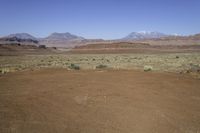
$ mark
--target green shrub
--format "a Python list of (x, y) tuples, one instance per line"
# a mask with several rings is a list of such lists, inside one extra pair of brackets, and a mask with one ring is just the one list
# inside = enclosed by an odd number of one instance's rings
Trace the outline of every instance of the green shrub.
[(101, 65), (103, 64), (96, 66), (96, 69), (104, 69), (108, 67), (105, 65)]
[(75, 64), (71, 64), (69, 67), (70, 69), (79, 70), (80, 70), (80, 66), (79, 66)]

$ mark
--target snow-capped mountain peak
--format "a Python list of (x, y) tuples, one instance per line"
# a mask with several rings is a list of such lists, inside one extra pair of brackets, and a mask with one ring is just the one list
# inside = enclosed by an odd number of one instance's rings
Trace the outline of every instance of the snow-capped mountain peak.
[(165, 37), (170, 35), (168, 35), (160, 32), (156, 32), (144, 31), (141, 31), (137, 32), (133, 32), (129, 34), (129, 35), (122, 39), (125, 40), (134, 40), (149, 39), (160, 38)]

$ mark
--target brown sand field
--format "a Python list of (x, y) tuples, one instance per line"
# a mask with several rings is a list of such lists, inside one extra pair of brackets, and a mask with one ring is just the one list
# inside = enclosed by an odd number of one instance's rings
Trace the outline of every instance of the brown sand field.
[(132, 70), (89, 70), (71, 71), (64, 69), (42, 69), (38, 70), (18, 72), (5, 74), (0, 77), (0, 133), (200, 133), (200, 80), (183, 75), (177, 74), (157, 72), (147, 72)]

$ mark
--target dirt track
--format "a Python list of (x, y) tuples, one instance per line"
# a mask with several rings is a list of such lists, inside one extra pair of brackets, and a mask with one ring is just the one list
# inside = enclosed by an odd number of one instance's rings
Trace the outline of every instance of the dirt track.
[(158, 133), (200, 133), (200, 80), (194, 79), (180, 75), (161, 73), (148, 73), (137, 71), (69, 71), (62, 69), (48, 69), (44, 70), (11, 73), (0, 77), (0, 133), (75, 133)]

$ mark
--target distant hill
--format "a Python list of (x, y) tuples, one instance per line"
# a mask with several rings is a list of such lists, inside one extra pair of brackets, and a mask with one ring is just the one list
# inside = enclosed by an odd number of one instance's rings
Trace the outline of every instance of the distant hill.
[(85, 38), (78, 36), (77, 36), (67, 32), (68, 33), (55, 33), (57, 32), (53, 33), (47, 37), (43, 39), (50, 40), (63, 40), (67, 41), (72, 40), (82, 40)]
[(192, 36), (189, 36), (189, 38), (200, 40), (200, 34), (196, 34)]
[(169, 36), (169, 35), (163, 33), (157, 32), (148, 32), (142, 31), (144, 32), (133, 32), (131, 33), (127, 36), (121, 39), (124, 40), (128, 40), (126, 41), (133, 40), (139, 40), (148, 39), (152, 39), (161, 38)]
[(13, 44), (18, 43), (26, 45), (38, 45), (39, 41), (36, 39), (38, 38), (36, 38), (31, 35), (27, 33), (17, 33), (15, 34), (11, 34), (7, 36), (0, 38), (0, 44)]
[(140, 42), (148, 43), (152, 45), (177, 45), (183, 46), (184, 45), (200, 45), (200, 34), (194, 34), (196, 35), (184, 36), (174, 36), (172, 35), (164, 37), (159, 38), (155, 38), (149, 39), (140, 40)]
[(40, 43), (47, 46), (52, 47), (73, 47), (79, 44), (84, 40), (85, 40), (84, 38), (79, 36), (75, 35), (72, 34), (67, 32), (68, 33), (53, 33), (47, 37), (45, 38), (40, 39)]
[(18, 33), (14, 34), (11, 34), (7, 36), (4, 37), (9, 38), (14, 38), (14, 37), (19, 39), (26, 40), (30, 39), (31, 40), (37, 40), (37, 38), (27, 33)]

